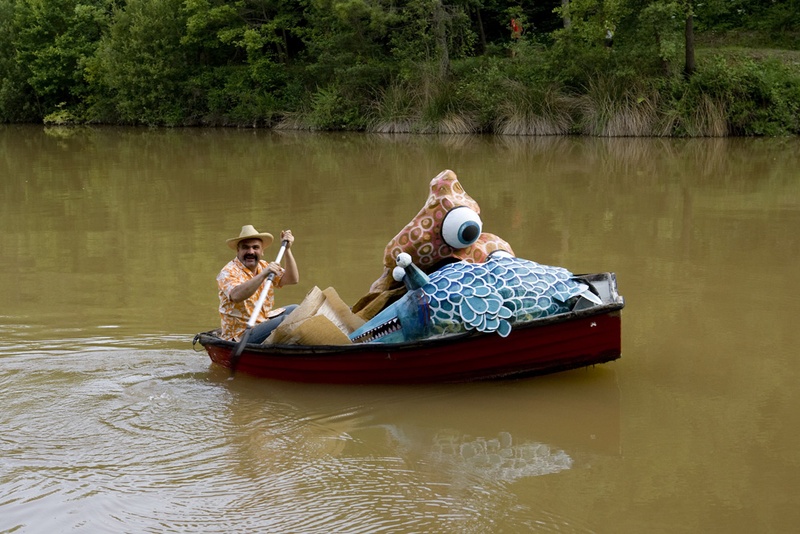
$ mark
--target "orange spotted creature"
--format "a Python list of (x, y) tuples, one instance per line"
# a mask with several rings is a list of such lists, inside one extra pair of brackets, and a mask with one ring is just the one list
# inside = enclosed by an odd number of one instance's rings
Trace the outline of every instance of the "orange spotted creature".
[[(461, 260), (478, 263), (485, 262), (492, 253), (501, 253), (512, 256), (514, 252), (507, 242), (495, 235), (482, 232), (479, 204), (466, 193), (453, 171), (445, 170), (430, 181), (430, 194), (423, 208), (386, 246), (384, 254), (384, 273), (371, 285), (369, 294), (353, 307), (354, 313), (364, 308), (380, 294), (402, 286), (392, 278), (397, 256), (403, 252), (409, 254), (413, 262), (426, 273), (430, 273), (449, 262)], [(362, 314), (367, 318), (378, 310)]]

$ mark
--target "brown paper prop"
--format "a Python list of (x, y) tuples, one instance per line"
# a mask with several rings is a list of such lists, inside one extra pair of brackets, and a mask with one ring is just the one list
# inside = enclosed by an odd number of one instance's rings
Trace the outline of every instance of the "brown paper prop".
[(342, 300), (334, 289), (330, 287), (322, 291), (316, 285), (307, 295), (301, 303), (263, 343), (268, 344), (336, 345), (350, 344), (349, 334), (364, 324), (364, 320), (352, 313), (350, 309)]

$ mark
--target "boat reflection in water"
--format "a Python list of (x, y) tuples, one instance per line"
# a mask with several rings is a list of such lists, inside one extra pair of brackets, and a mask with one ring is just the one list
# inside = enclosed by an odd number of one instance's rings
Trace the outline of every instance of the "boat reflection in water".
[(234, 394), (227, 409), (247, 437), (238, 444), (258, 468), (280, 473), (313, 463), (318, 467), (333, 462), (338, 473), (363, 463), (374, 464), (377, 457), (390, 464), (435, 473), (453, 483), (462, 480), (508, 483), (524, 478), (556, 473), (590, 463), (593, 456), (620, 455), (619, 393), (614, 370), (606, 366), (579, 370), (528, 380), (429, 386), (325, 386), (241, 377), (230, 381), (226, 370), (212, 364), (209, 371)]
[[(496, 437), (473, 436), (468, 434), (462, 434), (456, 430), (444, 430), (433, 436), (430, 459), (438, 463), (440, 468), (464, 475), (471, 479), (475, 477), (498, 482), (512, 482), (521, 478), (550, 474), (572, 468), (573, 460), (565, 451), (553, 448), (545, 443), (525, 441), (520, 443), (515, 443), (515, 437), (508, 431), (499, 432)], [(406, 436), (397, 436), (398, 443), (402, 443)]]

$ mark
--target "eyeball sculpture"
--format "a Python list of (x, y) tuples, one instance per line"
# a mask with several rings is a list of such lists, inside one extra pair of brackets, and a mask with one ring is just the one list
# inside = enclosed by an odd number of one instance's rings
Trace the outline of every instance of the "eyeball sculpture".
[(397, 265), (392, 272), (394, 280), (398, 282), (402, 282), (406, 275), (405, 268), (409, 266), (412, 262), (410, 254), (405, 253), (398, 254), (397, 261)]
[(423, 208), (386, 246), (384, 254), (384, 273), (371, 286), (370, 293), (388, 290), (393, 285), (395, 260), (402, 253), (408, 254), (412, 262), (418, 265), (423, 272), (431, 272), (445, 260), (450, 259), (471, 262), (484, 262), (494, 252), (502, 252), (513, 257), (513, 251), (508, 243), (495, 235), (482, 232), (483, 223), (480, 218), (480, 208), (475, 200), (470, 197), (459, 182), (455, 173), (446, 169), (430, 182), (430, 194)]
[(584, 281), (563, 268), (543, 265), (528, 260), (493, 254), (485, 263), (456, 262), (448, 264), (428, 276), (404, 256), (398, 260), (398, 268), (406, 273), (402, 279), (408, 290), (403, 297), (380, 312), (349, 336), (353, 342), (398, 343), (418, 340), (436, 335), (471, 331), (496, 332), (503, 337), (508, 336), (515, 323), (571, 311), (581, 298), (596, 304), (603, 303)]

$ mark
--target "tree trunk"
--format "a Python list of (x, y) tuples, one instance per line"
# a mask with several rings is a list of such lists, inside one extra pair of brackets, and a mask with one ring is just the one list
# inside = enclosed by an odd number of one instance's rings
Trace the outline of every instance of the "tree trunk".
[(563, 26), (565, 29), (570, 27), (571, 23), (571, 20), (568, 13), (569, 0), (561, 0), (562, 14)]
[(480, 53), (482, 54), (485, 53), (487, 44), (484, 28), (482, 22), (481, 12), (480, 7), (476, 7), (477, 23), (479, 32), (481, 47)]
[(685, 24), (685, 61), (684, 74), (687, 79), (691, 77), (695, 70), (695, 50), (694, 43), (693, 20), (693, 16), (690, 12), (687, 16)]
[(446, 24), (447, 14), (441, 0), (437, 0), (433, 17), (434, 25), (434, 29), (439, 57), (439, 74), (444, 79), (448, 74), (450, 69), (449, 52)]

